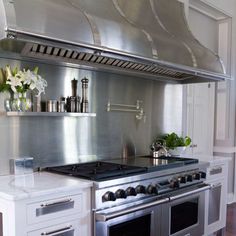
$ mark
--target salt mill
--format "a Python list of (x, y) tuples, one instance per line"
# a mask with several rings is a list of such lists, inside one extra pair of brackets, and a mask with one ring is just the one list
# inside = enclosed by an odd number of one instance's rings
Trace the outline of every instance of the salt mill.
[(88, 107), (88, 84), (89, 80), (85, 77), (81, 80), (82, 84), (82, 99), (81, 108), (81, 112), (86, 113), (88, 113), (89, 112)]

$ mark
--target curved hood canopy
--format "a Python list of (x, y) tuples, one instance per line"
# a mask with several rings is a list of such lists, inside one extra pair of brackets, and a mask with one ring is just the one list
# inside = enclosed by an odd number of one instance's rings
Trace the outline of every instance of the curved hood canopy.
[(89, 0), (0, 0), (0, 45), (2, 50), (20, 53), (21, 57), (33, 58), (67, 65), (105, 70), (137, 75), (148, 78), (184, 82), (199, 82), (213, 80), (221, 80), (227, 78), (223, 65), (219, 57), (199, 43), (194, 37), (188, 27), (184, 12), (184, 4), (176, 0), (101, 0), (97, 1)]

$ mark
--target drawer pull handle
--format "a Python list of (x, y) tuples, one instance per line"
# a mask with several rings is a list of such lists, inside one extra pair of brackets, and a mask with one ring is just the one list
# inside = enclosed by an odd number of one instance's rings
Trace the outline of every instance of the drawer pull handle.
[(210, 171), (210, 175), (213, 175), (222, 173), (222, 167), (215, 167), (217, 168), (212, 168)]
[(58, 205), (70, 202), (72, 201), (71, 197), (70, 199), (68, 199), (56, 202), (51, 203), (47, 203), (39, 205), (43, 208), (46, 207), (48, 207)]
[(222, 186), (222, 184), (220, 183), (216, 183), (218, 184), (212, 184), (210, 185), (211, 189), (212, 189)]
[(197, 144), (193, 144), (189, 146), (192, 148), (197, 148)]
[(66, 210), (73, 209), (74, 207), (75, 201), (71, 199), (68, 199), (60, 201), (56, 202), (48, 203), (41, 204), (39, 208), (36, 208), (36, 216), (39, 217), (44, 215), (58, 212)]
[(69, 226), (55, 230), (46, 232), (42, 232), (41, 234), (42, 236), (49, 235), (50, 235), (64, 231), (69, 230), (72, 228), (72, 225)]

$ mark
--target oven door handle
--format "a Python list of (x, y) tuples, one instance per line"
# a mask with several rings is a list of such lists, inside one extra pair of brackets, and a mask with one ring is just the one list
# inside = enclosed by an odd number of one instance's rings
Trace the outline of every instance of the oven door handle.
[(170, 201), (173, 201), (181, 198), (186, 197), (190, 195), (198, 193), (204, 191), (208, 190), (212, 187), (210, 185), (204, 184), (204, 185), (193, 190), (182, 193), (174, 196), (170, 196)]
[(96, 221), (103, 222), (107, 221), (114, 218), (138, 211), (143, 210), (150, 207), (154, 207), (154, 206), (168, 202), (169, 202), (169, 198), (164, 198), (152, 202), (138, 205), (133, 207), (118, 211), (111, 213), (96, 213), (95, 216)]

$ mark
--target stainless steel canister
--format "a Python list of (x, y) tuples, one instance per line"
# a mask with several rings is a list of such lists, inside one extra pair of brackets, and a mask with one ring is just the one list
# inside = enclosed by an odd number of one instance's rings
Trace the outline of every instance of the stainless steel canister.
[(65, 112), (65, 108), (66, 104), (65, 101), (58, 101), (57, 106), (57, 111), (60, 112)]
[(81, 112), (81, 105), (80, 100), (80, 96), (76, 96), (75, 101), (75, 112)]
[(14, 159), (10, 159), (10, 173), (13, 174), (17, 175), (18, 174), (25, 174), (32, 173), (33, 171), (34, 163), (33, 163), (34, 158), (32, 157), (21, 157)]
[(72, 97), (67, 97), (66, 102), (67, 100), (66, 104), (67, 102), (66, 108), (67, 106), (67, 112), (76, 112), (76, 110), (75, 97), (70, 96)]
[(48, 100), (47, 103), (47, 112), (57, 112), (57, 100)]

